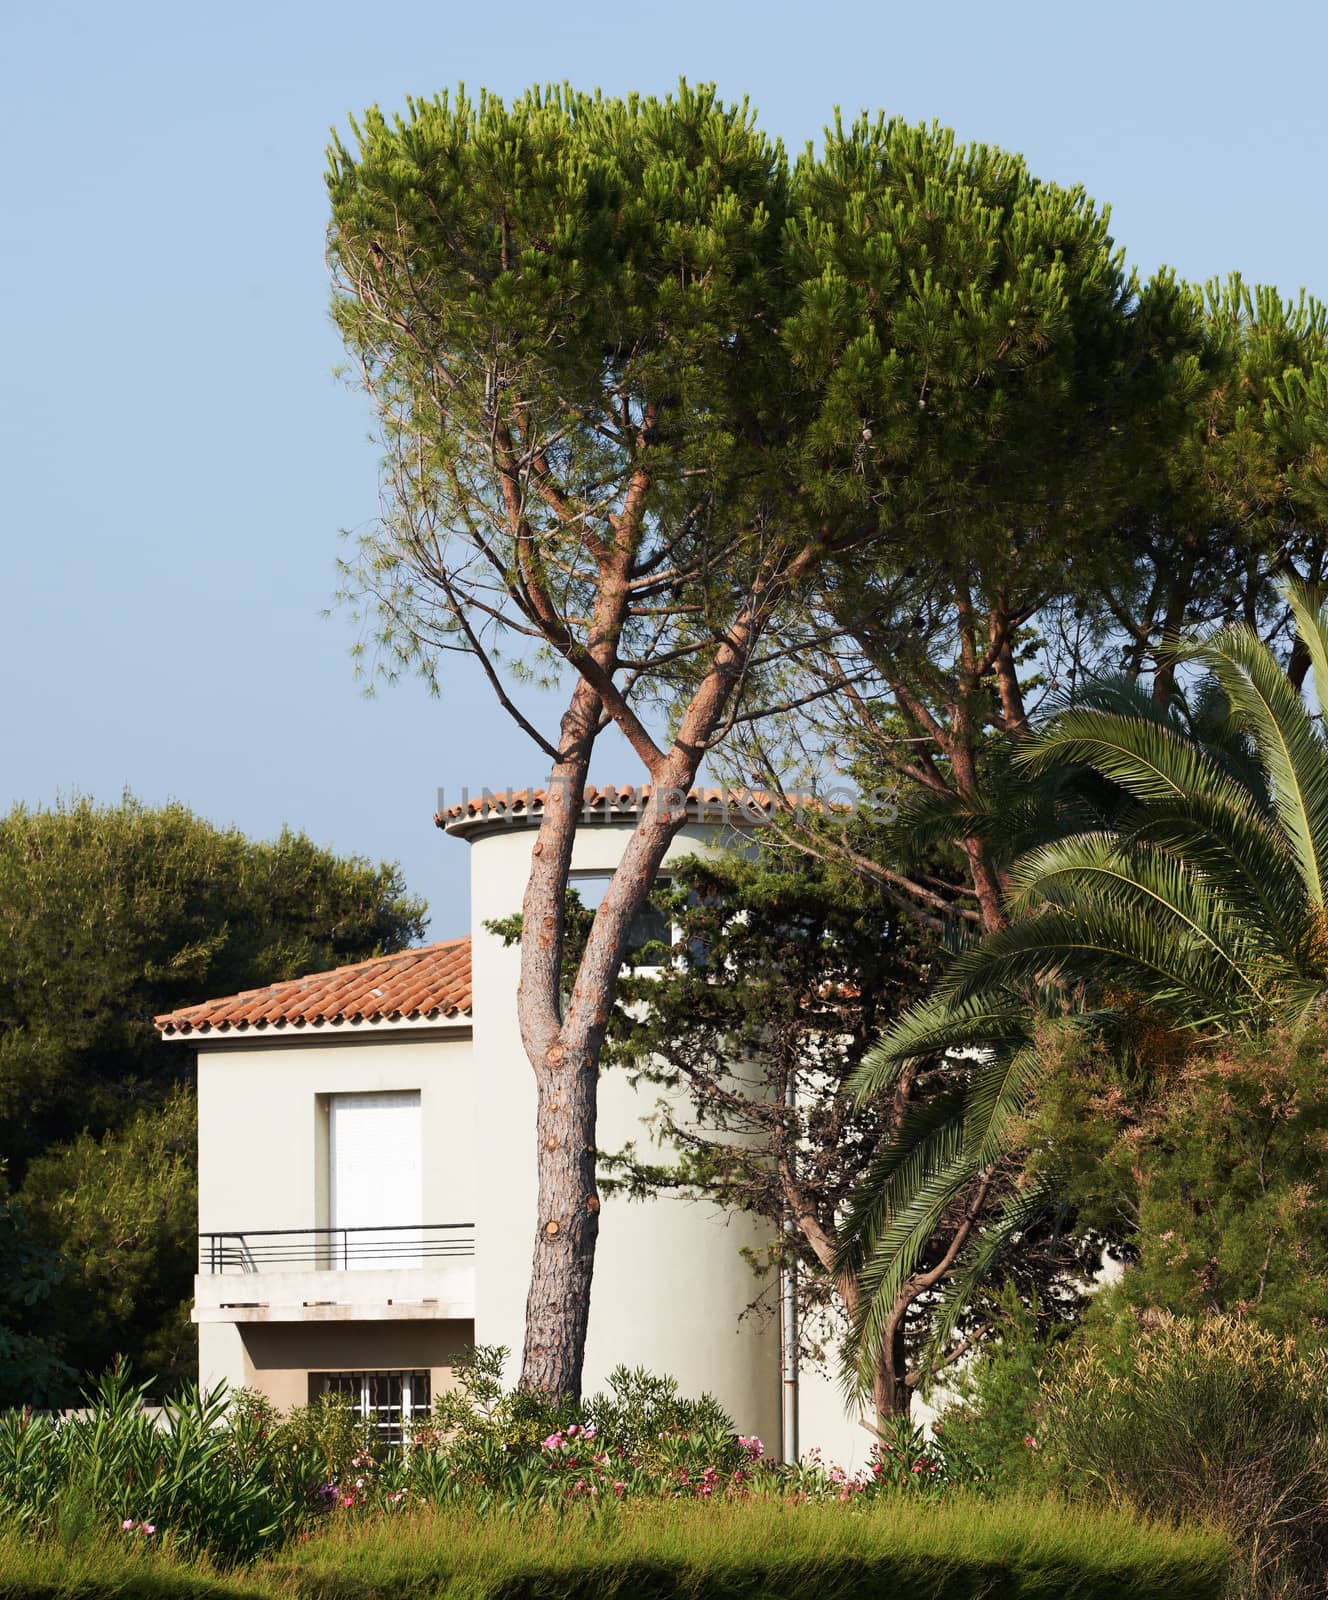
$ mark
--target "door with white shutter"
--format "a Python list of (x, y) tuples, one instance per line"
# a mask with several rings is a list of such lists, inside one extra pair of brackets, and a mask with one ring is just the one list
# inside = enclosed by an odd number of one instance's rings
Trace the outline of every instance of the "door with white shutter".
[(333, 1260), (337, 1266), (352, 1269), (418, 1268), (422, 1263), (421, 1099), (419, 1091), (333, 1095), (329, 1099), (330, 1200)]

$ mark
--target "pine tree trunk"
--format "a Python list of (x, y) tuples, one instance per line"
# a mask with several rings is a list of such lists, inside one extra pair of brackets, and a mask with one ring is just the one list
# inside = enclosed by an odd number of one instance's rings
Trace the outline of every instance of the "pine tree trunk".
[[(669, 754), (650, 761), (651, 790), (592, 924), (565, 1016), (561, 996), (565, 888), (590, 758), (604, 703), (583, 676), (563, 721), (559, 760), (554, 767), (524, 900), (518, 1015), (524, 1046), (538, 1081), (538, 1212), (523, 1354), (521, 1386), (557, 1396), (580, 1397), (600, 1203), (595, 1187), (597, 1080), (600, 1055), (633, 920), (648, 898), (669, 844), (686, 819), (686, 795), (745, 668), (762, 617), (814, 566), (819, 546), (809, 543), (771, 578), (753, 584), (753, 595), (733, 623), (682, 714)], [(597, 609), (601, 613), (589, 652), (610, 680), (627, 579), (625, 567), (602, 587)]]
[(585, 1049), (575, 1054), (556, 1043), (536, 1069), (538, 1098), (537, 1157), (539, 1213), (527, 1306), (522, 1386), (555, 1395), (580, 1396), (600, 1206), (596, 1189), (595, 1146), (597, 1063)]
[[(521, 1386), (559, 1396), (580, 1397), (600, 1206), (596, 1185), (596, 1131), (598, 1066), (619, 970), (625, 955), (632, 922), (651, 891), (668, 845), (685, 818), (685, 785), (656, 786), (642, 812), (593, 923), (566, 1014), (547, 1046), (532, 1050), (533, 1033), (527, 1035), (527, 1048), (536, 1074), (538, 1097), (537, 1135), (538, 1217), (527, 1306)], [(523, 991), (518, 1007), (525, 1006), (525, 941), (523, 935)], [(531, 881), (548, 870), (539, 857)]]
[(562, 758), (551, 771), (524, 900), (517, 1012), (523, 1043), (536, 1078), (538, 1214), (527, 1307), (521, 1385), (556, 1395), (579, 1396), (598, 1223), (598, 1198), (595, 1192), (596, 1053), (569, 1049), (562, 1009), (562, 966), (567, 878), (601, 702), (583, 683), (578, 685), (562, 724)]

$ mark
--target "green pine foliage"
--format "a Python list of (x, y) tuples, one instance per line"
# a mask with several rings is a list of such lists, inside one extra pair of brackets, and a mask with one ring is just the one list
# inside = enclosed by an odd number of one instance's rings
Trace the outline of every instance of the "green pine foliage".
[[(1225, 280), (1173, 287), (1202, 338), (1197, 383), (1188, 396), (1181, 432), (1158, 457), (1161, 476), (1153, 492), (1140, 498), (1121, 531), (1130, 563), (1108, 588), (1116, 623), (1111, 641), (1131, 675), (1154, 668), (1155, 697), (1164, 702), (1175, 681), (1169, 647), (1179, 635), (1239, 618), (1269, 628), (1286, 620), (1276, 585), (1291, 571), (1313, 584), (1328, 576), (1328, 474), (1328, 409), (1322, 402), (1328, 380), (1328, 308), (1304, 294), (1289, 302), (1268, 286), (1249, 285), (1236, 273)], [(1304, 671), (1303, 656), (1292, 665)]]

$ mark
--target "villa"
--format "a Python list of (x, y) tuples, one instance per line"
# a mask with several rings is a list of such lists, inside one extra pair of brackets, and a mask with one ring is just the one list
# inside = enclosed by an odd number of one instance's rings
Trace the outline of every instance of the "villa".
[[(521, 1346), (536, 1208), (534, 1079), (519, 1038), (515, 1001), (520, 956), (485, 926), (519, 909), (544, 798), (540, 790), (468, 802), (434, 820), (472, 852), (468, 935), (174, 1011), (155, 1020), (163, 1038), (189, 1041), (197, 1050), (199, 1138), (199, 1263), (194, 1302), (202, 1383), (254, 1386), (283, 1408), (339, 1391), (389, 1439), (430, 1408), (460, 1351), (474, 1344), (508, 1347), (513, 1382)], [(763, 1242), (761, 1222), (696, 1200), (667, 1195), (640, 1201), (610, 1196), (602, 1212), (584, 1377), (589, 1394), (621, 1363), (676, 1377), (685, 1393), (714, 1393), (744, 1432), (779, 1441), (783, 1383), (778, 1318), (749, 1311), (762, 1288), (742, 1252)], [(597, 903), (647, 796), (636, 791), (590, 790), (573, 853), (572, 882), (588, 905)], [(751, 836), (751, 798), (694, 790), (662, 871), (689, 853), (715, 851)], [(801, 1442), (847, 1461), (869, 1441), (844, 1414), (831, 1376), (803, 1370), (798, 1393)], [(654, 1140), (645, 1123), (659, 1096), (610, 1071), (599, 1083), (599, 1143), (607, 1150)]]

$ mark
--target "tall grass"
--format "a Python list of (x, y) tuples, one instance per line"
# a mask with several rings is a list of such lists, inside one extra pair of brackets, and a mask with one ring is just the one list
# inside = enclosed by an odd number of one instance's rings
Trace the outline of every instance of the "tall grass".
[(778, 1600), (1050, 1600), (1216, 1600), (1222, 1593), (1229, 1552), (1220, 1538), (1204, 1530), (1177, 1531), (1115, 1512), (1094, 1512), (1051, 1501), (928, 1501), (902, 1496), (848, 1512), (837, 1506), (763, 1500), (718, 1504), (638, 1502), (597, 1509), (541, 1510), (523, 1518), (453, 1508), (340, 1525), (238, 1575), (224, 1574), (177, 1551), (101, 1542), (73, 1552), (0, 1537), (0, 1600), (252, 1600), (675, 1600), (746, 1596)]

